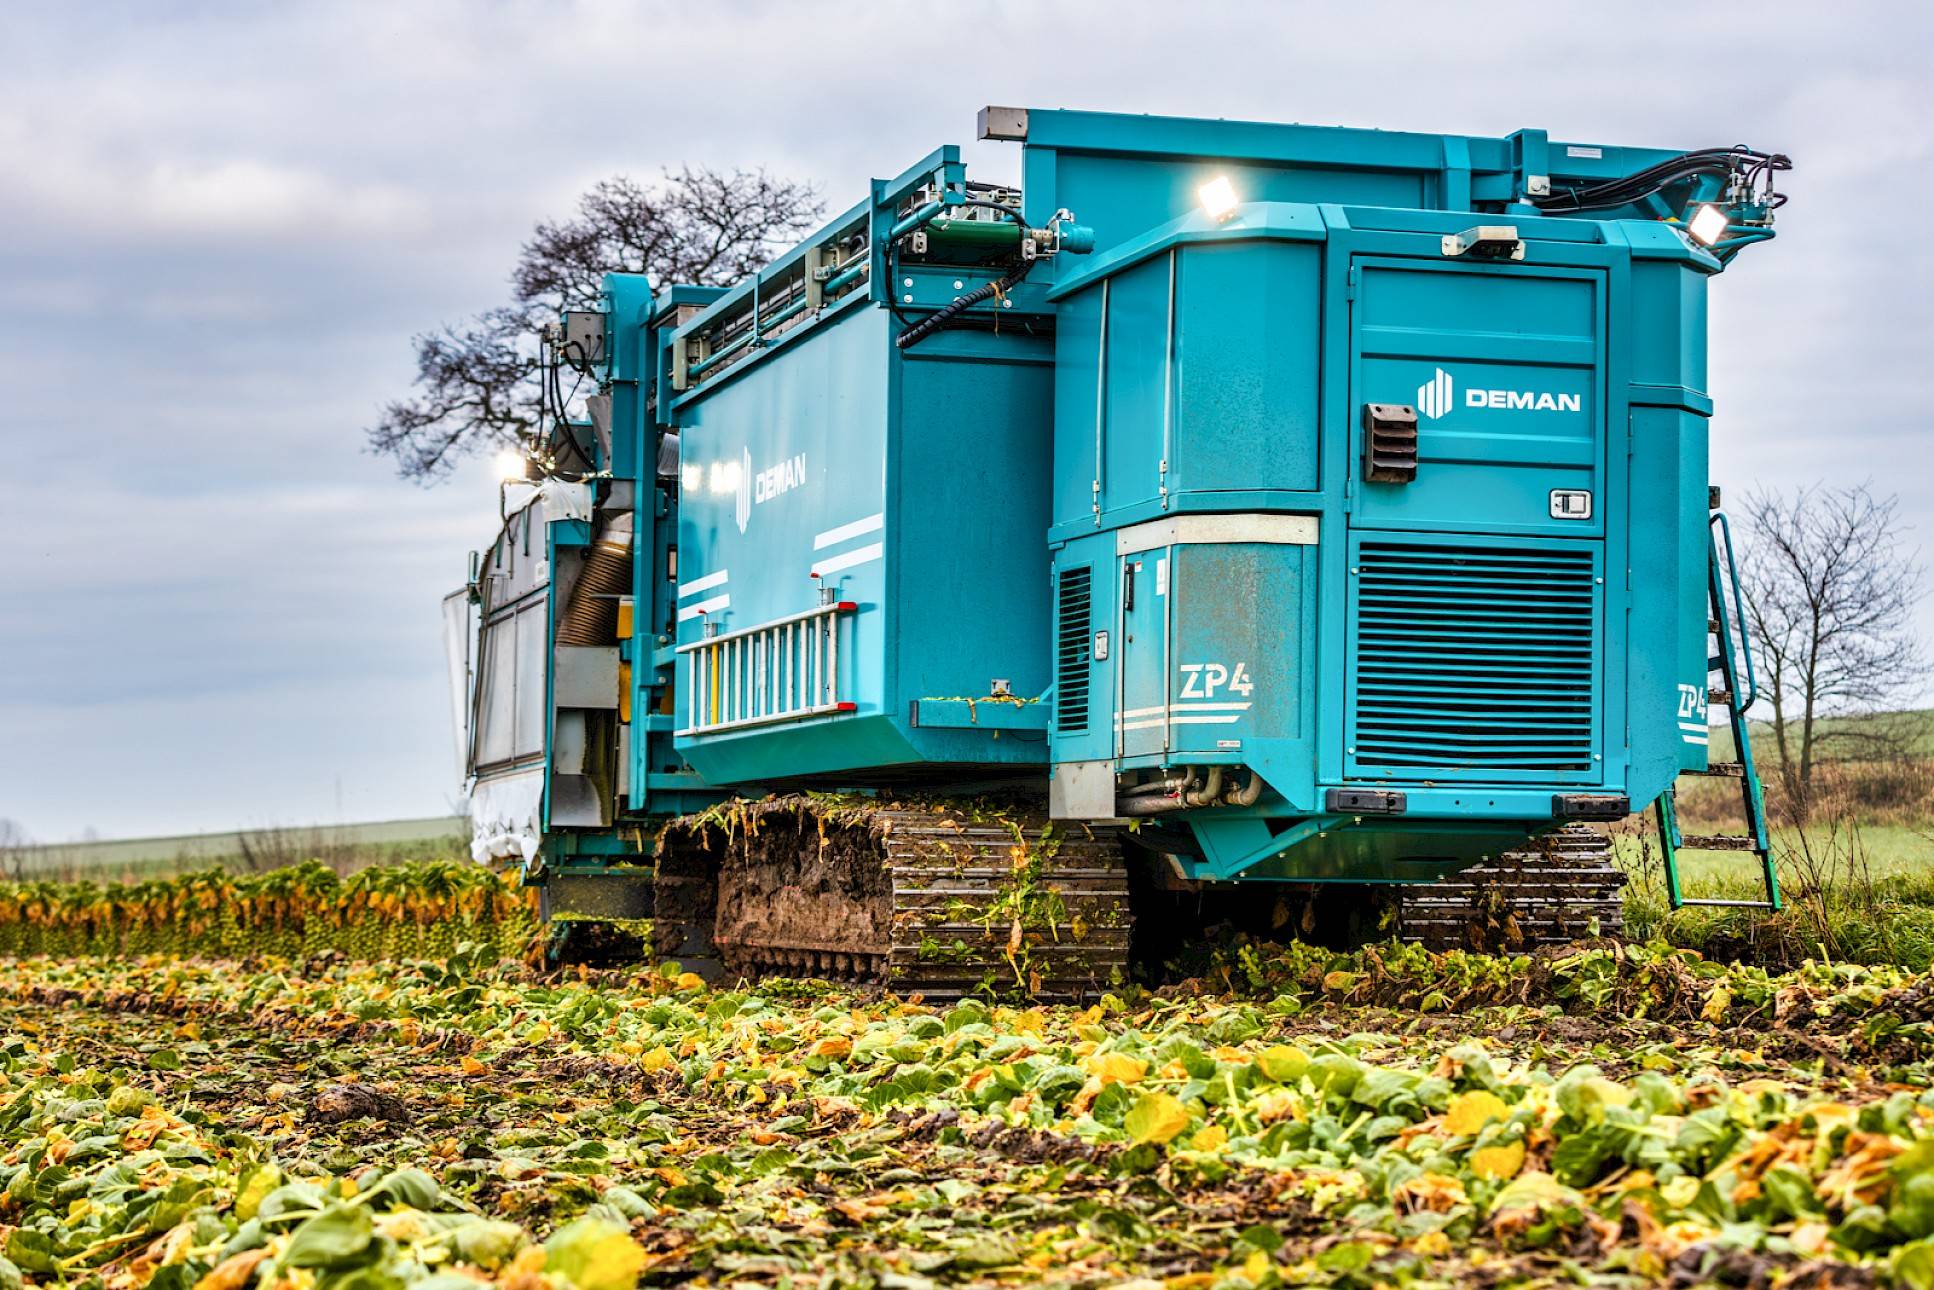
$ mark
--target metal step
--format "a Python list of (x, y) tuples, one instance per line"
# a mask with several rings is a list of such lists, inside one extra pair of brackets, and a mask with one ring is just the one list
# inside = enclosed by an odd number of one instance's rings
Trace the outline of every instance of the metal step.
[(1711, 762), (1704, 771), (1687, 771), (1682, 773), (1697, 776), (1743, 778), (1744, 774), (1743, 762)]
[(1756, 839), (1745, 835), (1682, 835), (1678, 847), (1683, 850), (1728, 851), (1758, 851)]
[(1779, 907), (1767, 901), (1754, 901), (1708, 898), (1684, 898), (1679, 903), (1680, 907), (1742, 908), (1776, 911)]
[(1731, 706), (1734, 697), (1730, 690), (1722, 689), (1710, 689), (1707, 696), (1709, 705), (1726, 706)]

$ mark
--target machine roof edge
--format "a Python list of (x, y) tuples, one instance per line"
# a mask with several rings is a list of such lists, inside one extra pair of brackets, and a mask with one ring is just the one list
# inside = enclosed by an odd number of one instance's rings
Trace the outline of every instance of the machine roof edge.
[(1219, 222), (1202, 212), (1190, 212), (1119, 245), (1091, 261), (1066, 280), (1049, 289), (1048, 300), (1058, 300), (1179, 244), (1260, 240), (1319, 241), (1327, 239), (1329, 228), (1317, 204), (1252, 201), (1238, 206), (1230, 217)]

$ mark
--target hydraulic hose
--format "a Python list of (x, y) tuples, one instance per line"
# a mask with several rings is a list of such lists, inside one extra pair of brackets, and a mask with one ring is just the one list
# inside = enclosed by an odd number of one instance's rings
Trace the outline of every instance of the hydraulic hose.
[(1213, 766), (1208, 769), (1203, 786), (1198, 790), (1183, 792), (1183, 801), (1194, 808), (1214, 804), (1221, 795), (1224, 775), (1221, 767)]
[(986, 300), (1006, 293), (1025, 278), (1036, 261), (1028, 260), (1011, 270), (998, 281), (986, 284), (966, 293), (905, 330), (896, 339), (896, 348), (907, 349), (929, 336), (947, 328), (966, 310)]
[(1246, 781), (1241, 789), (1233, 789), (1223, 799), (1225, 804), (1243, 807), (1254, 805), (1260, 798), (1264, 784), (1261, 776), (1252, 769), (1248, 773)]

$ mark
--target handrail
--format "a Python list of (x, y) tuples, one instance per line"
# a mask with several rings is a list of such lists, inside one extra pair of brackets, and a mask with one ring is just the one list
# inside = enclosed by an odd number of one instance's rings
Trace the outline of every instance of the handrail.
[(840, 698), (839, 651), (842, 619), (859, 608), (855, 601), (836, 601), (747, 628), (678, 646), (675, 652), (687, 656), (687, 724), (674, 732), (678, 737), (704, 735), (817, 716), (857, 711), (857, 704)]

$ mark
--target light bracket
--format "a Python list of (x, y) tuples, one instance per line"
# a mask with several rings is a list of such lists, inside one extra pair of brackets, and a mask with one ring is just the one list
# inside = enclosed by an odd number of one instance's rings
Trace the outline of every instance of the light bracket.
[(1525, 247), (1514, 225), (1482, 225), (1442, 237), (1442, 254), (1447, 257), (1469, 257), (1475, 259), (1511, 260), (1520, 261), (1525, 258)]

